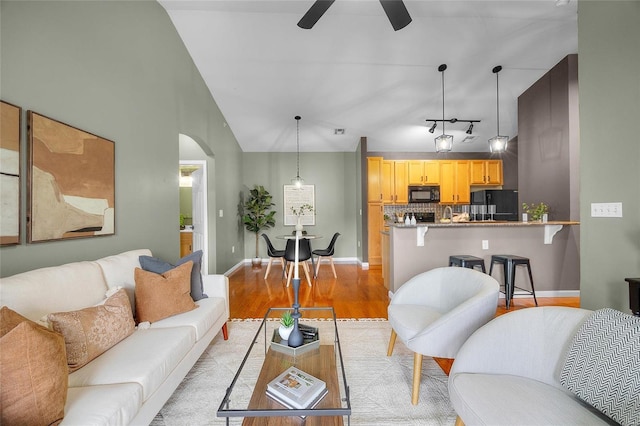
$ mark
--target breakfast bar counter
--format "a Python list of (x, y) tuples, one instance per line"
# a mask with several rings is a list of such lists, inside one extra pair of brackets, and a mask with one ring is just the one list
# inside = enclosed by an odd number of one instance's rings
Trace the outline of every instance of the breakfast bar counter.
[[(470, 222), (436, 223), (419, 223), (415, 225), (406, 225), (401, 223), (387, 222), (389, 228), (388, 237), (382, 240), (389, 246), (383, 248), (383, 270), (385, 270), (385, 285), (393, 292), (409, 279), (419, 273), (438, 267), (447, 266), (450, 255), (473, 255), (484, 259), (487, 272), (490, 267), (491, 256), (495, 254), (509, 254), (523, 256), (530, 259), (537, 296), (549, 296), (558, 297), (579, 295), (579, 221), (524, 222), (474, 221)], [(528, 289), (528, 279), (523, 271), (517, 271), (516, 282), (521, 283)], [(499, 282), (503, 283), (502, 268), (494, 268), (493, 275)]]

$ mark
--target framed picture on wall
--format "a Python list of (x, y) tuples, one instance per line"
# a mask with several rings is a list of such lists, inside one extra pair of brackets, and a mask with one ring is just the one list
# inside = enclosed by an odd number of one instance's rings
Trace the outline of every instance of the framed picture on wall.
[(305, 204), (309, 205), (314, 209), (311, 211), (306, 211), (300, 216), (302, 225), (315, 225), (315, 185), (303, 185), (300, 187), (293, 185), (284, 185), (284, 207), (283, 211), (284, 217), (284, 225), (296, 225), (298, 217), (293, 213), (292, 208), (298, 209)]
[(115, 234), (115, 143), (111, 141), (28, 110), (28, 199), (27, 234), (29, 243)]
[(20, 146), (22, 109), (12, 104), (0, 101), (0, 179), (0, 246), (20, 244), (20, 231), (21, 223), (20, 218), (21, 190), (20, 171), (21, 151)]

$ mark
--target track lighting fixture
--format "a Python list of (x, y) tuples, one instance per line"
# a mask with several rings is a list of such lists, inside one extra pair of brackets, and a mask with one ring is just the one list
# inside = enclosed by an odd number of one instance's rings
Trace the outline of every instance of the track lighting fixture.
[(297, 174), (296, 178), (292, 179), (291, 182), (296, 188), (301, 188), (303, 184), (304, 186), (304, 181), (300, 176), (299, 169), (300, 171), (299, 162), (299, 120), (302, 118), (299, 116), (295, 116), (296, 124), (296, 136), (297, 158)]
[(473, 123), (470, 123), (470, 124), (466, 132), (466, 134), (467, 134), (471, 135), (473, 131)]
[(435, 120), (434, 122), (430, 129), (429, 130), (430, 133), (434, 133), (435, 130), (437, 126), (437, 124)]
[(492, 72), (496, 74), (496, 93), (497, 127), (497, 135), (489, 140), (490, 152), (502, 152), (506, 151), (507, 147), (508, 140), (508, 136), (500, 136), (499, 127), (499, 96), (498, 73), (502, 70), (502, 66), (497, 66), (493, 68)]

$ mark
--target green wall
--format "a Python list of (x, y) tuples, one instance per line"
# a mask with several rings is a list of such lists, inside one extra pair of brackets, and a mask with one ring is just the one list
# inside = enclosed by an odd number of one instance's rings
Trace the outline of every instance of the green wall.
[[(581, 305), (586, 308), (612, 307), (630, 313), (628, 287), (625, 278), (640, 276), (640, 143), (637, 126), (640, 115), (640, 1), (582, 1), (578, 3), (580, 128), (581, 141), (580, 150), (581, 171), (580, 196), (581, 226)], [(623, 202), (623, 218), (590, 218), (590, 205), (595, 202)]]
[[(336, 244), (335, 257), (347, 257), (355, 259), (357, 252), (357, 243), (359, 236), (357, 214), (359, 208), (356, 187), (360, 181), (356, 164), (358, 160), (355, 152), (343, 153), (300, 153), (300, 174), (306, 185), (315, 185), (316, 226), (304, 226), (308, 232), (324, 236), (313, 244), (313, 249), (326, 247), (335, 231), (341, 234)], [(293, 232), (293, 226), (284, 226), (283, 211), (283, 198), (284, 184), (289, 185), (296, 174), (296, 153), (244, 153), (243, 180), (245, 187), (245, 193), (256, 184), (262, 185), (272, 194), (276, 212), (276, 226), (266, 231), (276, 248), (284, 248), (284, 241), (276, 239), (275, 236)], [(244, 230), (245, 244), (244, 257), (251, 258), (255, 257), (255, 234)], [(267, 258), (265, 243), (260, 239), (259, 256)]]
[[(116, 148), (116, 235), (27, 245), (24, 219), (22, 225), (22, 245), (1, 248), (0, 276), (5, 276), (35, 268), (79, 260), (92, 259), (136, 248), (149, 248), (158, 256), (171, 260), (179, 258), (179, 230), (177, 224), (179, 212), (178, 169), (179, 155), (179, 134), (188, 135), (207, 149), (209, 158), (217, 159), (214, 175), (210, 177), (210, 242), (220, 247), (242, 244), (235, 233), (215, 231), (237, 225), (233, 215), (221, 218), (216, 215), (217, 210), (235, 211), (241, 187), (242, 153), (164, 9), (156, 1), (88, 1), (82, 2), (50, 1), (4, 1), (0, 2), (0, 41), (1, 45), (0, 96), (3, 100), (50, 117), (114, 141)], [(241, 256), (216, 257), (216, 248), (210, 250), (209, 272), (223, 272), (240, 260)], [(26, 124), (23, 128), (23, 175), (26, 170)], [(26, 212), (26, 200), (23, 196), (23, 216)], [(24, 196), (27, 182), (23, 181)]]

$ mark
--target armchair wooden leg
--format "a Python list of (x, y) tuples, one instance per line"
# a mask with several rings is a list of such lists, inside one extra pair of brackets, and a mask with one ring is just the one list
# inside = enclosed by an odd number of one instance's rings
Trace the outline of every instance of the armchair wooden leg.
[(462, 420), (458, 415), (456, 418), (455, 426), (465, 426), (464, 422)]
[(397, 333), (392, 329), (389, 343), (388, 348), (387, 356), (391, 356), (393, 351), (397, 335)]
[(418, 353), (414, 353), (414, 366), (413, 377), (412, 400), (412, 405), (417, 405), (419, 397), (419, 389), (420, 385), (421, 371), (422, 361), (423, 355)]

